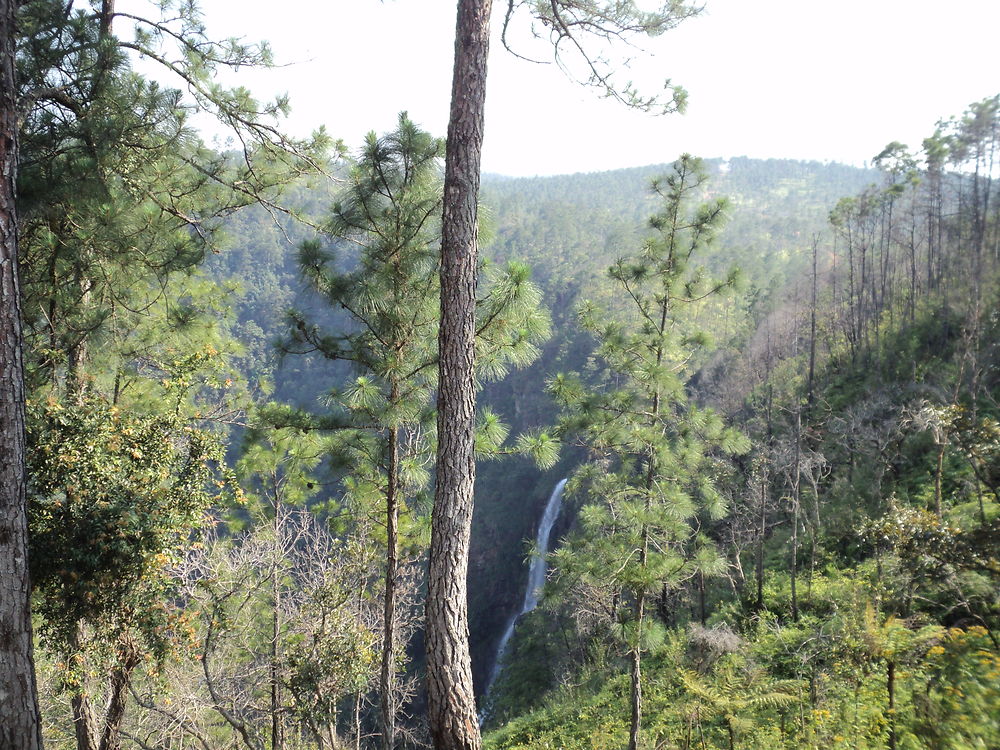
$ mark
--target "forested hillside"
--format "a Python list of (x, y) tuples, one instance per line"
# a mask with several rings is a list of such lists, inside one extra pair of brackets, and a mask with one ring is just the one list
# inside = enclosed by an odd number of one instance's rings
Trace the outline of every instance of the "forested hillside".
[[(616, 258), (639, 246), (646, 232), (646, 215), (656, 206), (648, 186), (652, 178), (670, 171), (669, 164), (644, 168), (542, 179), (485, 178), (483, 201), (488, 215), (485, 255), (494, 266), (516, 259), (527, 262), (553, 320), (552, 333), (532, 365), (485, 387), (484, 400), (515, 433), (552, 424), (557, 407), (541, 386), (557, 370), (583, 368), (591, 353), (588, 335), (575, 323), (576, 307), (584, 299), (610, 300), (604, 271)], [(831, 164), (734, 159), (723, 168), (719, 160), (705, 162), (713, 177), (705, 186), (705, 195), (725, 195), (729, 202), (716, 251), (707, 260), (715, 270), (738, 264), (742, 272), (741, 286), (711, 314), (721, 326), (713, 334), (723, 339), (712, 351), (722, 351), (729, 340), (737, 347), (751, 324), (747, 310), (760, 308), (784, 288), (784, 279), (800, 274), (809, 262), (809, 237), (827, 231), (829, 207), (845, 194), (858, 191), (877, 177), (877, 173)], [(309, 230), (276, 224), (269, 212), (258, 208), (243, 212), (227, 225), (229, 249), (209, 259), (207, 267), (220, 282), (236, 283), (241, 292), (233, 298), (236, 336), (245, 347), (244, 368), (252, 382), (268, 381), (277, 402), (308, 406), (346, 377), (344, 368), (320, 358), (282, 356), (274, 344), (287, 334), (286, 314), (292, 307), (325, 317), (331, 327), (345, 322), (308, 293), (299, 280), (293, 247)], [(478, 685), (491, 666), (497, 638), (521, 598), (526, 574), (524, 550), (550, 488), (573, 459), (543, 475), (529, 458), (485, 462), (480, 468), (473, 546), (474, 584), (470, 593), (474, 670)], [(323, 202), (313, 192), (308, 201), (312, 211)]]
[[(550, 178), (508, 179), (486, 177), (483, 200), (490, 214), (488, 255), (498, 262), (514, 257), (526, 259), (553, 315), (553, 333), (536, 363), (486, 390), (486, 399), (517, 430), (555, 423), (556, 404), (539, 386), (561, 370), (583, 370), (592, 354), (593, 340), (577, 323), (577, 306), (586, 299), (617, 305), (605, 271), (617, 258), (635, 253), (648, 233), (648, 216), (657, 208), (650, 181), (669, 172), (670, 165)], [(742, 276), (739, 288), (704, 314), (713, 316), (717, 341), (711, 350), (723, 352), (730, 341), (738, 347), (752, 324), (751, 311), (762, 307), (808, 264), (809, 238), (826, 231), (829, 207), (846, 194), (855, 193), (875, 179), (875, 173), (839, 165), (741, 158), (729, 161), (709, 160), (704, 163), (712, 178), (704, 185), (702, 197), (725, 196), (728, 201), (715, 249), (704, 260), (714, 272), (738, 265)], [(526, 572), (523, 554), (498, 556), (502, 550), (524, 550), (551, 488), (579, 457), (569, 454), (560, 466), (541, 476), (528, 461), (485, 464), (480, 470), (472, 561), (481, 584), (470, 591), (477, 679), (484, 679), (506, 620), (520, 603)], [(521, 510), (527, 500), (529, 512)]]
[[(485, 748), (962, 750), (1000, 747), (1000, 96), (985, 99), (940, 124), (918, 147), (872, 144), (871, 169), (792, 160), (679, 156), (672, 164), (543, 178), (482, 177), (478, 255), (441, 256), (457, 221), (445, 186), (449, 147), (402, 112), (394, 128), (350, 144), (282, 134), (283, 99), (265, 103), (217, 82), (221, 71), (271, 63), (267, 47), (209, 38), (194, 3), (166, 2), (148, 19), (104, 3), (0, 2), (3, 41), (0, 359), (0, 554), (0, 750), (221, 750), (479, 747), (474, 701)], [(451, 361), (472, 369), (458, 412), (441, 397), (457, 365), (443, 367), (459, 274), (467, 281), (466, 348)], [(465, 568), (464, 509), (440, 478), (468, 481), (476, 468), (468, 596), (451, 567)], [(563, 502), (547, 543), (545, 586), (526, 592), (544, 505)], [(473, 687), (454, 700), (455, 723), (436, 692), (463, 691), (462, 643), (442, 646), (434, 617), (471, 644)], [(591, 85), (633, 107), (654, 106), (592, 66)], [(206, 144), (189, 118), (210, 115), (234, 134), (227, 146)], [(680, 23), (618, 4), (599, 23)], [(543, 24), (595, 9), (558, 2), (530, 6)], [(446, 448), (459, 417), (468, 418), (469, 462)], [(171, 84), (139, 72), (133, 54), (160, 68)], [(684, 90), (669, 87), (666, 109), (682, 107)], [(476, 201), (461, 218), (474, 235)]]
[[(614, 266), (610, 277), (641, 312), (616, 325), (594, 318), (595, 354), (580, 370), (587, 389), (614, 372), (614, 389), (596, 401), (572, 381), (549, 380), (549, 390), (567, 404), (555, 428), (564, 441), (587, 447), (588, 454), (571, 470), (569, 488), (577, 514), (551, 564), (549, 596), (522, 624), (490, 702), (494, 731), (486, 744), (495, 748), (624, 746), (628, 741), (662, 747), (990, 747), (998, 741), (997, 576), (998, 317), (996, 207), (991, 201), (995, 99), (978, 103), (927, 139), (919, 156), (891, 143), (875, 160), (880, 171), (869, 186), (830, 205), (828, 229), (812, 228), (785, 247), (792, 251), (782, 277), (749, 287), (738, 333), (708, 345), (684, 332), (688, 358), (658, 387), (659, 368), (649, 370), (649, 308), (693, 287), (655, 280), (672, 265), (642, 249), (638, 265)], [(663, 446), (639, 452), (618, 415), (648, 415), (665, 387), (684, 408), (655, 435)], [(751, 440), (729, 460), (719, 448), (698, 486), (678, 472), (712, 444), (711, 418), (722, 417)], [(681, 455), (668, 485), (649, 482), (649, 461), (672, 463)], [(717, 314), (690, 318), (717, 335), (727, 329)], [(708, 248), (685, 237), (702, 255), (706, 268), (714, 268)], [(670, 224), (653, 220), (672, 248)], [(652, 572), (626, 574), (641, 563)]]

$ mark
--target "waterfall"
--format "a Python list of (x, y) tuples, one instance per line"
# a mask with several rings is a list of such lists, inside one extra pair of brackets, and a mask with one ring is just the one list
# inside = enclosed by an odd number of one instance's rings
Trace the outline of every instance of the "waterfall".
[[(499, 643), (496, 656), (483, 695), (485, 700), (499, 674), (508, 644), (514, 632), (516, 623), (519, 618), (537, 607), (540, 593), (545, 581), (547, 569), (545, 558), (549, 550), (550, 534), (559, 513), (563, 491), (568, 479), (563, 479), (555, 485), (546, 506), (537, 533), (535, 551), (530, 561), (528, 581), (522, 606), (519, 611), (512, 616)], [(489, 704), (484, 702), (484, 707), (480, 713), (480, 724), (487, 716)]]

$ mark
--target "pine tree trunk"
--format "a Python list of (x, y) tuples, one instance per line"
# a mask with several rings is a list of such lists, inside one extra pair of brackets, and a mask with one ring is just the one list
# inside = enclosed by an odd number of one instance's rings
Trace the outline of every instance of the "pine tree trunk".
[(18, 261), (18, 232), (15, 200), (18, 151), (15, 74), (14, 69), (16, 0), (0, 0), (0, 457), (0, 621), (0, 746), (8, 750), (35, 750), (42, 747), (41, 730), (34, 670), (29, 602), (30, 589), (27, 553), (27, 525), (25, 503), (25, 477), (24, 392)]
[(477, 210), (484, 117), (486, 72), (489, 38), (490, 0), (459, 0), (452, 96), (447, 143), (442, 229), (441, 288), (441, 316), (439, 338), (438, 447), (426, 611), (428, 717), (434, 746), (438, 750), (478, 750), (481, 742), (475, 706), (468, 637), (467, 574), (475, 473), (474, 446), (475, 393), (474, 388), (474, 321), (477, 266)]
[[(271, 750), (283, 750), (282, 726), (280, 712), (281, 694), (279, 661), (281, 656), (281, 646), (280, 641), (282, 625), (281, 616), (282, 599), (277, 558), (271, 562), (271, 599), (272, 605), (270, 659), (270, 707), (271, 731), (270, 744)], [(274, 532), (275, 542), (281, 552), (284, 552), (284, 533), (282, 513), (283, 506), (275, 480), (274, 505)]]
[(698, 591), (699, 613), (699, 618), (700, 624), (704, 627), (707, 622), (706, 591), (704, 573), (699, 570), (697, 583)]
[(639, 743), (641, 725), (642, 703), (641, 680), (641, 642), (644, 613), (645, 596), (640, 592), (637, 602), (637, 640), (632, 649), (631, 656), (631, 693), (630, 706), (631, 710), (629, 742), (628, 750), (637, 750)]
[[(396, 710), (394, 689), (395, 677), (397, 574), (398, 562), (398, 427), (389, 429), (389, 446), (386, 499), (387, 549), (384, 600), (383, 639), (380, 678), (382, 741), (382, 750), (392, 750), (395, 745), (395, 724)], [(394, 382), (389, 402), (396, 404), (399, 398), (399, 386)]]

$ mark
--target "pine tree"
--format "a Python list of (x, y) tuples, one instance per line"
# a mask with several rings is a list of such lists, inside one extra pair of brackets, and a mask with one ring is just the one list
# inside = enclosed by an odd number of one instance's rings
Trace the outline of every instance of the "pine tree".
[[(330, 394), (331, 412), (313, 419), (309, 427), (332, 430), (331, 450), (346, 468), (343, 482), (352, 513), (362, 516), (377, 508), (385, 534), (385, 574), (382, 659), (380, 683), (382, 746), (388, 750), (396, 746), (396, 717), (400, 709), (397, 667), (404, 655), (396, 625), (400, 606), (398, 588), (401, 565), (424, 548), (429, 463), (435, 440), (433, 398), (437, 385), (439, 288), (437, 240), (440, 227), (441, 192), (437, 170), (443, 144), (417, 127), (403, 114), (395, 131), (380, 138), (371, 133), (353, 171), (347, 193), (335, 207), (327, 231), (331, 237), (356, 250), (339, 263), (334, 253), (315, 241), (304, 245), (298, 259), (307, 282), (327, 304), (348, 314), (344, 331), (328, 332), (297, 311), (291, 314), (292, 336), (285, 348), (302, 354), (313, 350), (329, 360), (348, 362), (354, 371), (344, 387)], [(473, 331), (484, 379), (503, 375), (507, 366), (528, 363), (536, 353), (534, 343), (547, 333), (547, 318), (539, 311), (537, 294), (523, 266), (512, 264), (496, 277), (483, 298), (477, 301), (479, 324)], [(506, 429), (489, 413), (481, 419), (477, 449), (488, 452), (505, 439)]]
[[(218, 69), (270, 64), (267, 47), (209, 40), (195, 2), (163, 2), (159, 17), (138, 16), (97, 0), (76, 7), (49, 0), (25, 4), (20, 13), (18, 104), (21, 115), (22, 167), (18, 182), (21, 219), (24, 319), (32, 356), (27, 363), (29, 386), (50, 385), (78, 393), (87, 388), (96, 368), (111, 371), (113, 378), (147, 353), (133, 350), (134, 332), (164, 298), (166, 284), (193, 271), (217, 241), (222, 219), (240, 207), (258, 202), (280, 211), (275, 201), (288, 181), (317, 170), (326, 140), (322, 134), (309, 141), (288, 140), (275, 128), (287, 104), (256, 102), (244, 89), (229, 89), (212, 81)], [(213, 114), (241, 142), (241, 151), (221, 154), (204, 146), (188, 121), (192, 110)], [(180, 91), (137, 74), (128, 58), (137, 53), (160, 65), (168, 81), (187, 90), (195, 101), (186, 101)], [(189, 317), (183, 305), (173, 305), (177, 324)], [(118, 37), (122, 18), (131, 26), (132, 38)]]
[[(177, 450), (190, 438), (178, 420), (203, 416), (169, 397), (164, 363), (217, 348), (218, 325), (205, 323), (204, 302), (189, 277), (215, 240), (221, 219), (241, 206), (261, 201), (271, 206), (284, 183), (316, 168), (324, 136), (305, 143), (287, 140), (276, 127), (286, 103), (257, 103), (245, 90), (222, 87), (212, 80), (218, 68), (269, 63), (267, 48), (208, 40), (196, 2), (160, 3), (158, 17), (135, 15), (107, 0), (77, 3), (42, 0), (21, 5), (18, 15), (17, 81), (3, 84), (4, 95), (14, 99), (21, 146), (17, 196), (26, 386), (14, 399), (23, 405), (24, 397), (66, 410), (61, 426), (38, 407), (29, 412), (28, 428), (36, 447), (58, 432), (84, 446), (87, 437), (67, 433), (80, 420), (92, 420), (95, 430), (115, 424), (167, 424)], [(146, 546), (157, 522), (173, 523), (167, 511), (152, 519), (143, 506), (149, 464), (119, 456), (112, 442), (87, 447), (108, 475), (84, 488), (68, 468), (49, 461), (61, 453), (32, 453), (34, 518), (46, 526), (33, 536), (39, 549), (51, 543), (59, 555), (36, 556), (39, 590), (46, 593), (47, 627), (76, 635), (47, 639), (59, 652), (104, 648), (103, 686), (111, 693), (104, 736), (114, 748), (136, 650), (146, 647), (127, 627), (90, 627), (102, 618), (141, 619), (142, 606), (132, 604), (72, 618), (86, 627), (64, 629), (58, 621), (74, 603), (47, 563), (86, 552), (58, 548), (58, 538), (72, 539), (86, 523), (120, 521), (123, 530), (140, 528), (136, 536), (108, 534), (93, 541), (96, 548), (129, 546), (139, 569), (156, 556)], [(242, 143), (241, 153), (220, 154), (204, 146), (187, 123), (190, 111), (214, 113)], [(194, 100), (137, 74), (129, 59), (135, 53), (159, 64)], [(110, 492), (109, 504), (64, 503), (60, 512), (46, 515), (50, 503), (76, 492), (93, 497)], [(81, 720), (78, 741), (83, 748), (101, 739)], [(182, 389), (190, 393), (205, 373), (187, 372)], [(87, 687), (68, 683), (83, 714)], [(176, 466), (165, 453), (159, 465), (168, 483)], [(10, 471), (23, 476), (23, 461), (11, 454)], [(124, 27), (134, 34), (128, 40), (117, 35)], [(92, 582), (108, 572), (90, 570)]]
[(335, 409), (320, 424), (339, 429), (332, 448), (347, 467), (345, 483), (354, 513), (363, 515), (381, 507), (385, 532), (385, 569), (382, 658), (379, 683), (382, 748), (395, 748), (398, 705), (397, 665), (403, 656), (397, 630), (400, 561), (404, 539), (412, 540), (414, 529), (400, 528), (425, 490), (430, 477), (425, 467), (429, 441), (434, 435), (427, 418), (435, 381), (433, 344), (437, 329), (437, 235), (440, 205), (436, 164), (443, 146), (401, 114), (397, 130), (379, 139), (371, 132), (352, 172), (346, 196), (335, 206), (328, 227), (329, 235), (358, 248), (356, 263), (346, 272), (333, 253), (314, 241), (303, 245), (298, 260), (307, 283), (329, 306), (346, 311), (350, 319), (346, 331), (327, 334), (301, 314), (293, 311), (291, 351), (316, 351), (329, 360), (350, 362), (355, 376), (327, 399)]
[(629, 651), (631, 682), (630, 750), (639, 746), (642, 708), (642, 654), (656, 642), (658, 629), (650, 620), (647, 606), (654, 591), (678, 587), (693, 576), (719, 574), (725, 565), (711, 541), (697, 531), (699, 513), (716, 520), (727, 514), (726, 503), (716, 484), (725, 469), (721, 457), (746, 450), (747, 439), (725, 426), (717, 415), (692, 403), (686, 388), (695, 357), (706, 339), (691, 326), (685, 308), (714, 296), (736, 283), (736, 272), (723, 279), (710, 279), (694, 261), (708, 249), (721, 223), (726, 204), (721, 198), (692, 208), (708, 180), (699, 160), (685, 155), (675, 165), (671, 174), (653, 182), (653, 192), (663, 200), (662, 210), (649, 220), (655, 233), (635, 260), (619, 259), (608, 271), (622, 292), (623, 310), (618, 321), (588, 304), (581, 310), (581, 323), (597, 340), (596, 359), (604, 369), (589, 383), (577, 376), (558, 375), (551, 383), (551, 392), (564, 408), (558, 432), (589, 450), (592, 458), (575, 473), (570, 486), (585, 493), (578, 533), (555, 556), (560, 577), (579, 577), (611, 591)]
[[(475, 478), (475, 325), (478, 260), (478, 206), (492, 0), (460, 0), (457, 12), (455, 50), (446, 155), (441, 256), (441, 323), (439, 339), (438, 443), (427, 605), (427, 676), (430, 728), (435, 748), (477, 750), (481, 744), (474, 699), (468, 638), (467, 575)], [(630, 82), (620, 86), (613, 78), (614, 68), (598, 48), (608, 41), (626, 42), (635, 35), (657, 36), (699, 11), (679, 0), (668, 0), (658, 11), (644, 12), (632, 4), (613, 2), (587, 2), (512, 0), (507, 6), (502, 39), (506, 47), (508, 25), (517, 9), (526, 8), (531, 18), (549, 31), (556, 63), (566, 71), (566, 53), (586, 71), (581, 81), (634, 108), (667, 112), (683, 110), (686, 92), (667, 81), (668, 101), (642, 96)]]

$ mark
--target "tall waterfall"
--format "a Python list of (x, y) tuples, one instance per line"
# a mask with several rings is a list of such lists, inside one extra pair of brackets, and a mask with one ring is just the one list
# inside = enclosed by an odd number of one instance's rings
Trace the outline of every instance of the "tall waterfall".
[[(547, 570), (545, 558), (549, 550), (550, 534), (560, 510), (563, 492), (567, 479), (561, 479), (554, 488), (546, 505), (538, 530), (536, 541), (536, 550), (530, 561), (528, 583), (521, 609), (512, 616), (499, 643), (495, 660), (483, 695), (486, 699), (501, 669), (502, 661), (515, 628), (517, 620), (523, 615), (535, 609), (538, 604), (540, 591), (544, 584)], [(480, 714), (480, 722), (485, 720), (490, 705), (486, 702)]]

